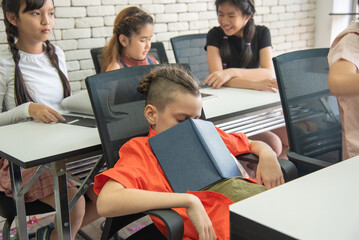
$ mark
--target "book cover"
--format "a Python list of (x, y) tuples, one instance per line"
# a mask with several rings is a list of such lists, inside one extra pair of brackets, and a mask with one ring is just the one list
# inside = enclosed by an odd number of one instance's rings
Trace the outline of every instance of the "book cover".
[(197, 191), (224, 178), (238, 176), (242, 176), (236, 163), (213, 124), (207, 121), (193, 119), (189, 119), (169, 129), (150, 138), (149, 142), (153, 151), (163, 170), (171, 186), (175, 192)]

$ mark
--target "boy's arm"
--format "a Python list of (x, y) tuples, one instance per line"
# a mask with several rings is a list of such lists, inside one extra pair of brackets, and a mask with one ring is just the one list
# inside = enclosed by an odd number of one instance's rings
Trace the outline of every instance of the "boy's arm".
[(259, 161), (256, 174), (256, 179), (259, 184), (262, 184), (269, 189), (275, 187), (284, 183), (284, 180), (282, 172), (275, 153), (266, 143), (259, 141), (250, 141), (251, 152), (259, 157)]
[(99, 215), (106, 217), (113, 217), (137, 213), (153, 209), (180, 208), (187, 208), (187, 214), (195, 227), (199, 235), (199, 239), (217, 239), (211, 222), (199, 198), (192, 194), (180, 193), (173, 193), (155, 192), (143, 190), (126, 188), (121, 184), (113, 180), (108, 180), (100, 192), (97, 202), (97, 208)]

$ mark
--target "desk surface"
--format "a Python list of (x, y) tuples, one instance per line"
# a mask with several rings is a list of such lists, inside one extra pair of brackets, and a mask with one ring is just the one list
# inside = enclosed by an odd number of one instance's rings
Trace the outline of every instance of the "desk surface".
[(211, 97), (203, 100), (203, 108), (207, 119), (214, 121), (235, 116), (236, 115), (240, 115), (259, 110), (267, 108), (276, 106), (280, 106), (280, 98), (279, 93), (275, 93), (267, 91), (260, 91), (247, 89), (233, 88), (223, 87), (218, 89), (208, 88), (202, 88), (201, 93), (213, 94), (216, 97)]
[(241, 222), (235, 224), (244, 224), (253, 231), (258, 231), (268, 228), (293, 238), (302, 239), (359, 239), (359, 155), (357, 157), (341, 162), (321, 170), (295, 180), (265, 192), (242, 201), (231, 205), (230, 208), (231, 214), (235, 213), (235, 216), (241, 216)]
[(0, 156), (4, 157), (12, 161), (21, 167), (26, 168), (59, 160), (89, 152), (101, 150), (101, 144), (97, 128), (93, 128), (71, 125), (62, 123), (56, 124), (46, 124), (34, 121), (27, 121), (29, 122), (24, 122), (0, 127), (0, 135), (2, 136), (0, 139)]

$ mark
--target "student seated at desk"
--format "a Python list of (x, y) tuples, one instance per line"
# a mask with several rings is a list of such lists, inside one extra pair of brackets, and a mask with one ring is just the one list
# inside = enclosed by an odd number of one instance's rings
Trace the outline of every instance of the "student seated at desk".
[[(54, 25), (54, 6), (52, 0), (2, 0), (2, 7), (9, 48), (1, 49), (0, 58), (0, 125), (12, 124), (32, 118), (45, 123), (57, 123), (59, 119), (65, 121), (64, 117), (57, 112), (61, 110), (60, 103), (63, 98), (70, 96), (71, 92), (68, 80), (64, 53), (60, 48), (50, 43), (48, 39)], [(91, 222), (99, 217), (96, 210), (96, 195), (90, 187), (87, 193), (90, 200), (86, 204), (83, 195), (70, 212), (72, 237), (74, 240), (78, 230), (83, 226)], [(26, 202), (39, 200), (55, 208), (53, 177), (49, 170), (45, 170), (35, 182), (24, 197)], [(1, 158), (0, 163), (0, 190), (10, 197), (12, 196), (12, 190), (10, 180), (9, 164), (8, 160)], [(51, 224), (37, 230), (37, 239), (57, 239), (57, 233)], [(21, 170), (23, 182), (26, 185), (36, 172), (37, 167)], [(77, 192), (77, 188), (69, 182), (68, 187), (68, 195), (71, 200)]]
[(358, 57), (359, 51), (359, 21), (354, 21), (342, 32), (338, 35), (332, 44), (329, 52), (328, 59), (330, 68), (328, 81), (330, 90), (337, 97), (340, 113), (342, 128), (342, 150), (343, 160), (359, 155), (359, 139), (358, 135), (359, 123), (359, 113), (358, 109), (359, 99), (359, 61)]
[[(111, 217), (141, 212), (152, 209), (174, 208), (182, 217), (184, 221), (184, 239), (217, 239), (229, 239), (229, 204), (262, 192), (267, 188), (272, 188), (283, 183), (284, 179), (275, 153), (265, 143), (257, 141), (251, 141), (242, 133), (229, 134), (217, 129), (227, 147), (234, 156), (251, 152), (259, 156), (259, 162), (257, 170), (257, 184), (239, 177), (224, 179), (200, 191), (184, 193), (174, 193), (148, 142), (149, 138), (168, 129), (189, 118), (197, 118), (201, 115), (202, 103), (199, 85), (185, 70), (172, 66), (164, 66), (154, 70), (140, 81), (138, 91), (146, 95), (146, 106), (144, 112), (146, 118), (151, 125), (148, 137), (136, 137), (124, 144), (119, 151), (120, 158), (114, 167), (96, 176), (95, 181), (95, 190), (99, 195), (97, 203), (99, 214), (107, 217)], [(153, 219), (156, 225), (160, 230), (164, 230), (158, 221)]]
[(114, 33), (109, 42), (104, 48), (102, 55), (102, 64), (101, 71), (103, 72), (129, 67), (141, 65), (158, 64), (157, 60), (152, 56), (147, 54), (151, 47), (151, 39), (153, 35), (153, 20), (151, 16), (142, 10), (136, 7), (129, 7), (122, 10), (115, 18), (113, 31)]
[[(255, 9), (253, 0), (215, 0), (218, 19), (220, 26), (212, 28), (207, 35), (206, 49), (208, 57), (208, 62), (210, 74), (202, 83), (219, 89), (222, 86), (243, 88), (276, 92), (278, 87), (275, 77), (273, 79), (274, 70), (272, 60), (271, 37), (268, 27), (255, 25), (253, 17)], [(288, 146), (288, 141), (285, 127), (262, 133), (251, 137), (251, 139), (263, 141), (270, 145), (280, 158), (287, 158), (286, 153)]]

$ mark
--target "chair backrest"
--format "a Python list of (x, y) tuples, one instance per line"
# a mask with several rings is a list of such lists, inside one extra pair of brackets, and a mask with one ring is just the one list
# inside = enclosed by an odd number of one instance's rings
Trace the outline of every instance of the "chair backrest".
[[(152, 55), (160, 64), (167, 63), (168, 63), (168, 60), (166, 52), (164, 46), (162, 42), (154, 42), (151, 44), (151, 48), (149, 52), (149, 55)], [(103, 47), (98, 47), (100, 48), (94, 48), (90, 50), (95, 69), (96, 73), (101, 73), (102, 53)]]
[[(128, 68), (125, 68), (99, 74), (86, 78), (86, 83), (97, 124), (104, 155), (109, 169), (119, 160), (118, 151), (121, 146), (130, 139), (137, 136), (143, 136), (148, 135), (149, 125), (144, 116), (145, 99), (143, 94), (138, 93), (136, 89), (140, 79), (148, 73), (152, 69), (162, 65), (145, 65)], [(188, 65), (180, 64), (185, 68), (189, 70)]]
[(179, 63), (187, 63), (190, 67), (193, 75), (202, 83), (209, 74), (208, 65), (207, 54), (204, 48), (206, 43), (206, 38), (207, 34), (192, 34), (188, 35), (178, 36), (170, 39), (174, 54), (176, 62)]
[(154, 42), (152, 43), (151, 44), (151, 48), (149, 52), (149, 55), (151, 55), (161, 64), (168, 63), (168, 59), (164, 46), (162, 42)]
[(147, 65), (121, 69), (102, 73), (86, 78), (86, 83), (97, 124), (100, 137), (102, 144), (103, 152), (109, 169), (112, 168), (119, 158), (118, 153), (119, 148), (127, 141), (133, 137), (148, 134), (149, 125), (144, 116), (143, 111), (145, 104), (144, 95), (137, 92), (136, 88), (139, 80), (151, 70), (156, 65)]
[(96, 73), (100, 73), (101, 71), (102, 54), (102, 51), (103, 47), (98, 47), (100, 48), (94, 48), (90, 50), (91, 54), (95, 69)]
[[(332, 95), (329, 90), (327, 81), (329, 68), (327, 58), (329, 48), (311, 49), (292, 52), (283, 54), (273, 58), (274, 65), (283, 109), (289, 140), (290, 150), (298, 154), (332, 162), (336, 162), (340, 160), (341, 144), (341, 126), (338, 107), (336, 97)], [(328, 153), (335, 151), (339, 154), (333, 154), (329, 157)]]

